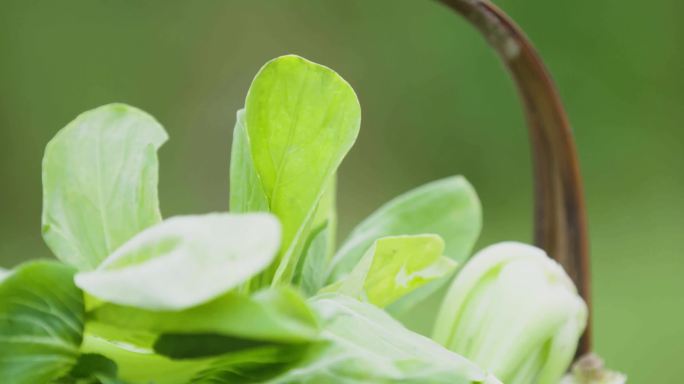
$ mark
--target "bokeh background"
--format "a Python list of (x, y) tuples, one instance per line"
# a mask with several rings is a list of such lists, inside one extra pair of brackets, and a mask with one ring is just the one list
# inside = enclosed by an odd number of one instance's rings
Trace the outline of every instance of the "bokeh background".
[[(172, 136), (161, 152), (161, 201), (166, 216), (228, 209), (228, 163), (232, 126), (253, 75), (267, 59), (293, 52), (335, 68), (355, 87), (364, 110), (360, 138), (339, 172), (341, 235), (385, 200), (422, 183), (453, 174), (463, 174), (476, 186), (484, 205), (484, 231), (478, 247), (501, 240), (531, 240), (531, 174), (525, 125), (514, 87), (491, 50), (465, 22), (433, 1), (360, 0), (166, 1), (99, 0), (67, 1), (0, 0), (0, 265), (8, 268), (26, 259), (51, 257), (40, 236), (41, 158), (46, 142), (81, 111), (114, 101), (130, 103), (156, 115)], [(684, 376), (684, 250), (684, 29), (680, 19), (684, 9), (682, 0), (634, 1), (498, 0), (498, 4), (511, 14), (530, 35), (553, 73), (573, 123), (586, 185), (592, 242), (595, 301), (596, 348), (612, 366), (628, 372), (632, 383), (678, 383)]]

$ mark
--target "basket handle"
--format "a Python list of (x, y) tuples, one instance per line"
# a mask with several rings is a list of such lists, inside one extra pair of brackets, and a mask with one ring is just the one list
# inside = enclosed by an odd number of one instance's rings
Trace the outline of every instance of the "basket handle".
[[(490, 45), (495, 49), (514, 80), (525, 110), (533, 156), (534, 178), (534, 238), (536, 243), (563, 266), (578, 288), (580, 294), (590, 307), (591, 299), (588, 239), (583, 191), (576, 148), (568, 119), (553, 81), (543, 62), (530, 41), (512, 19), (487, 0), (438, 0), (464, 17), (483, 34)], [(583, 355), (591, 350), (591, 315), (577, 352)]]

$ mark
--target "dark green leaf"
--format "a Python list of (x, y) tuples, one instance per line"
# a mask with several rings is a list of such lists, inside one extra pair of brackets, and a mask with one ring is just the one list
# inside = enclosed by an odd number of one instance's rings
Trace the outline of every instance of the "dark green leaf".
[[(70, 372), (69, 377), (76, 384), (124, 384), (121, 380), (117, 379), (117, 365), (111, 360), (99, 354), (82, 354), (79, 359), (76, 365)], [(66, 382), (71, 383), (68, 379)]]
[(38, 261), (26, 264), (18, 268), (0, 284), (0, 383), (23, 384), (43, 383), (64, 376), (75, 364), (79, 356), (79, 348), (82, 342), (84, 322), (84, 306), (82, 292), (73, 284), (74, 268), (53, 262)]
[(155, 352), (173, 359), (188, 359), (230, 354), (262, 347), (277, 346), (281, 344), (275, 343), (215, 334), (162, 334), (155, 344), (154, 347)]

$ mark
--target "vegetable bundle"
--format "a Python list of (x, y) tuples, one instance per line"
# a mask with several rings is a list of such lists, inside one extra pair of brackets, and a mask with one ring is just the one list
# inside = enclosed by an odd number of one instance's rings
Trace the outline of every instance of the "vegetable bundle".
[[(537, 248), (508, 242), (485, 249), (462, 269), (471, 252), (481, 228), (481, 208), (473, 187), (460, 176), (435, 181), (394, 198), (362, 222), (336, 247), (336, 170), (358, 136), (361, 112), (353, 88), (334, 71), (296, 56), (284, 56), (268, 62), (255, 77), (234, 128), (230, 176), (230, 212), (162, 218), (158, 197), (158, 150), (168, 137), (155, 119), (134, 107), (114, 103), (84, 113), (59, 132), (46, 148), (43, 166), (43, 238), (60, 261), (34, 261), (0, 273), (0, 383), (130, 383), (180, 384), (263, 383), (469, 383), (556, 384), (568, 367), (586, 322), (586, 308), (563, 269)], [(406, 328), (418, 304), (439, 292), (456, 275), (444, 300), (431, 338)]]

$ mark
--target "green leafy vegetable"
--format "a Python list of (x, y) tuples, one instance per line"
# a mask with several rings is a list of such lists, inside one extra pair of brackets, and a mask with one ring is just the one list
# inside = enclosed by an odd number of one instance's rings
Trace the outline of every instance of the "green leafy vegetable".
[(296, 56), (283, 56), (268, 63), (259, 71), (250, 88), (246, 99), (245, 118), (254, 167), (262, 186), (269, 205), (269, 210), (279, 218), (283, 226), (282, 254), (267, 278), (273, 277), (273, 284), (289, 283), (294, 275), (299, 255), (306, 241), (318, 202), (323, 194), (326, 185), (333, 176), (342, 160), (353, 144), (358, 134), (360, 123), (360, 107), (352, 87), (332, 70)]
[(388, 202), (359, 225), (335, 253), (337, 224), (336, 189), (338, 167), (357, 137), (361, 116), (358, 100), (350, 85), (330, 69), (290, 54), (268, 62), (255, 77), (234, 127), (230, 171), (230, 212), (161, 219), (157, 192), (158, 176), (157, 151), (167, 138), (163, 128), (151, 117), (135, 108), (113, 103), (85, 113), (61, 130), (47, 147), (43, 164), (43, 232), (45, 241), (63, 263), (38, 262), (26, 264), (10, 272), (0, 268), (0, 384), (239, 384), (397, 383), (500, 384), (487, 368), (509, 384), (555, 384), (570, 363), (587, 311), (564, 272), (535, 248), (507, 245), (485, 251), (462, 269), (441, 308), (433, 341), (404, 327), (416, 307), (449, 279), (457, 264), (466, 261), (481, 228), (481, 210), (475, 191), (463, 177), (451, 177), (422, 186)]
[(140, 233), (110, 256), (95, 271), (79, 273), (76, 277), (77, 285), (97, 298), (113, 303), (155, 310), (179, 310), (205, 303), (236, 287), (267, 267), (275, 256), (279, 243), (279, 226), (277, 220), (269, 214), (240, 215), (222, 214), (212, 214), (200, 216), (184, 216), (173, 218)]
[(451, 350), (463, 355), (493, 372), (507, 384), (557, 384), (570, 363), (575, 352), (578, 340), (586, 324), (587, 310), (570, 279), (559, 265), (538, 248), (513, 242), (490, 246), (479, 253), (467, 264), (454, 281), (438, 315), (433, 338)]
[(44, 383), (67, 374), (78, 360), (84, 325), (84, 307), (82, 294), (73, 283), (74, 270), (70, 267), (53, 262), (38, 261), (26, 264), (18, 268), (0, 284), (0, 383), (25, 384)]
[(438, 235), (416, 235), (412, 236), (399, 236), (382, 238), (376, 241), (349, 275), (323, 290), (327, 292), (331, 291), (345, 294), (363, 301), (367, 301), (379, 307), (384, 307), (426, 283), (451, 273), (456, 266), (455, 262), (448, 258), (443, 256), (444, 244), (443, 240)]
[(92, 270), (112, 252), (140, 231), (159, 222), (161, 218), (157, 193), (158, 167), (156, 151), (167, 139), (166, 133), (156, 120), (140, 110), (120, 104), (111, 104), (83, 113), (59, 132), (46, 148), (43, 164), (43, 238), (59, 259), (83, 270)]

